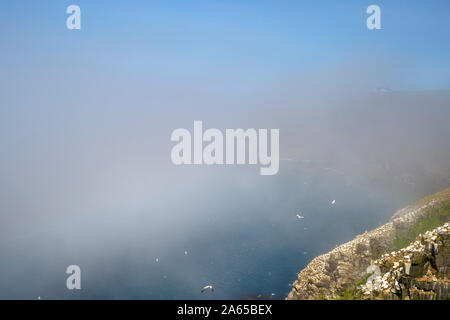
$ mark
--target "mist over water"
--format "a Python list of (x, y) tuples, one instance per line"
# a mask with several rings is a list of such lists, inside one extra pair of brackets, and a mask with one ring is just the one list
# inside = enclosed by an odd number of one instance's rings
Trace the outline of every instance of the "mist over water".
[[(445, 124), (448, 117), (448, 92), (395, 92), (386, 94), (371, 93), (366, 96), (351, 97), (338, 110), (332, 104), (297, 114), (294, 108), (280, 108), (272, 118), (281, 126), (280, 173), (274, 176), (259, 176), (259, 166), (173, 166), (169, 159), (171, 145), (166, 133), (167, 146), (162, 146), (157, 152), (143, 151), (139, 143), (133, 144), (128, 138), (107, 148), (90, 148), (81, 153), (75, 143), (69, 152), (76, 150), (78, 163), (63, 150), (55, 150), (57, 160), (50, 167), (38, 159), (47, 156), (42, 150), (27, 160), (42, 168), (31, 175), (22, 174), (9, 176), (4, 170), (3, 193), (17, 194), (20, 181), (25, 196), (36, 195), (35, 202), (5, 197), (2, 206), (2, 231), (0, 248), (2, 263), (0, 269), (0, 298), (58, 298), (157, 299), (186, 298), (203, 299), (247, 299), (259, 294), (277, 294), (272, 298), (284, 298), (298, 272), (315, 257), (364, 232), (386, 222), (397, 209), (449, 185), (450, 131)], [(74, 292), (65, 288), (65, 268), (71, 264), (80, 265), (82, 272), (82, 290)], [(215, 293), (199, 293), (205, 284), (215, 285)], [(84, 156), (103, 165), (90, 169)], [(151, 162), (166, 171), (152, 170)], [(255, 127), (261, 126), (268, 119), (259, 119)], [(247, 119), (241, 118), (242, 127), (246, 128)], [(296, 216), (297, 212), (305, 218), (300, 220)]]
[[(361, 231), (375, 226), (386, 218), (393, 207), (392, 203), (379, 202), (384, 195), (379, 191), (360, 190), (360, 185), (347, 185), (337, 177), (286, 167), (275, 181), (262, 181), (252, 172), (228, 172), (227, 177), (221, 176), (220, 187), (205, 188), (193, 186), (184, 192), (188, 198), (200, 194), (185, 207), (179, 204), (154, 205), (148, 212), (132, 215), (116, 215), (109, 213), (96, 216), (82, 216), (56, 224), (49, 230), (40, 231), (40, 224), (34, 227), (38, 230), (23, 238), (3, 241), (1, 248), (3, 260), (2, 267), (2, 281), (10, 289), (1, 292), (3, 298), (31, 298), (37, 296), (51, 298), (244, 298), (248, 295), (261, 293), (269, 295), (273, 292), (280, 298), (287, 293), (296, 272), (316, 255), (324, 252)], [(83, 269), (83, 290), (74, 295), (64, 288), (65, 267), (76, 262)], [(213, 296), (200, 293), (201, 286), (211, 282), (216, 288)], [(151, 212), (166, 216), (156, 222)], [(305, 218), (300, 220), (294, 215), (299, 211)], [(336, 205), (331, 205), (331, 199), (337, 199)], [(197, 210), (202, 212), (201, 216), (194, 216)], [(186, 221), (178, 213), (181, 209)], [(239, 183), (239, 179), (247, 182)]]

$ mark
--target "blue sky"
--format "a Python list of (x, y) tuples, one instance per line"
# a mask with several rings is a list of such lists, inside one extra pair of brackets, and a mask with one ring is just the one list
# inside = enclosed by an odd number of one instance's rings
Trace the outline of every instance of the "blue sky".
[[(214, 1), (79, 1), (2, 1), (0, 13), (2, 68), (50, 69), (55, 68), (91, 68), (92, 72), (113, 68), (125, 72), (148, 73), (162, 77), (177, 76), (187, 80), (215, 75), (219, 77), (238, 77), (256, 83), (261, 79), (322, 68), (358, 57), (368, 64), (375, 63), (374, 58), (389, 59), (403, 62), (410, 73), (406, 82), (396, 84), (400, 89), (448, 89), (450, 68), (450, 25), (447, 20), (450, 4), (446, 1)], [(65, 8), (71, 4), (78, 4), (82, 11), (82, 31), (70, 31), (65, 28)], [(367, 6), (375, 3), (381, 7), (382, 30), (370, 31), (365, 26)]]

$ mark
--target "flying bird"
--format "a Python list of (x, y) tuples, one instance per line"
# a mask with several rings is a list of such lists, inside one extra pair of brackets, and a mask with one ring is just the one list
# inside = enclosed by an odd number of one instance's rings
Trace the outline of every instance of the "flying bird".
[(333, 204), (333, 206), (336, 202), (336, 200), (332, 200), (331, 204)]
[(201, 293), (205, 292), (206, 290), (210, 289), (211, 292), (214, 292), (214, 290), (213, 286), (209, 285), (204, 286), (201, 290)]
[(299, 219), (303, 219), (304, 217), (298, 214), (296, 214), (297, 218)]

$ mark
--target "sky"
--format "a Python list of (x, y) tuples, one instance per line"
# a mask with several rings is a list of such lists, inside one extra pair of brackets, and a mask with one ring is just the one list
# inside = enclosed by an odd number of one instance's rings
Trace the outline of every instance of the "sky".
[[(218, 85), (240, 85), (246, 88), (263, 84), (263, 79), (283, 76), (290, 73), (325, 68), (344, 59), (351, 59), (362, 55), (366, 57), (364, 64), (368, 65), (376, 63), (371, 59), (396, 59), (404, 64), (404, 70), (394, 82), (385, 84), (406, 90), (437, 89), (448, 89), (449, 53), (449, 25), (446, 21), (449, 4), (445, 1), (205, 1), (113, 1), (77, 1), (82, 11), (82, 30), (70, 31), (65, 28), (66, 8), (72, 1), (41, 1), (32, 3), (25, 1), (4, 1), (0, 15), (2, 47), (1, 54), (3, 68), (10, 72), (19, 68), (27, 75), (62, 68), (73, 78), (83, 76), (83, 69), (107, 68), (118, 73), (133, 73), (160, 78), (194, 79), (211, 81)], [(366, 28), (366, 8), (374, 2), (381, 7), (382, 30), (371, 31)]]

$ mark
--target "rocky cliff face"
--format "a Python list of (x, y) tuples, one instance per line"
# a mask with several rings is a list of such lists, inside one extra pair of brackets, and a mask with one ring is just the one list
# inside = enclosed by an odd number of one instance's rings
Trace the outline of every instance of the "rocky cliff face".
[[(413, 229), (422, 221), (426, 221), (427, 217), (440, 208), (450, 203), (450, 188), (431, 196), (430, 196), (411, 206), (405, 208), (395, 213), (389, 222), (371, 231), (358, 236), (353, 240), (338, 247), (331, 251), (312, 260), (310, 264), (298, 274), (298, 279), (292, 284), (292, 289), (287, 298), (288, 300), (305, 299), (355, 299), (371, 297), (386, 298), (394, 298), (390, 296), (379, 296), (374, 293), (363, 295), (362, 286), (375, 271), (377, 265), (373, 262), (392, 250), (393, 244), (397, 239), (398, 235)], [(419, 285), (422, 291), (427, 291), (427, 280)], [(413, 287), (409, 288), (413, 298), (416, 298)], [(364, 292), (368, 291), (368, 287), (364, 287)], [(448, 265), (449, 261), (445, 260), (444, 264)], [(440, 256), (433, 259), (444, 259)], [(381, 272), (388, 273), (384, 268)], [(418, 277), (415, 281), (422, 281)]]
[(373, 262), (373, 273), (361, 288), (364, 299), (409, 299), (428, 300), (433, 299), (446, 300), (450, 300), (450, 225), (446, 222), (444, 225), (417, 237), (415, 242), (407, 247), (395, 252), (384, 254), (378, 259)]

